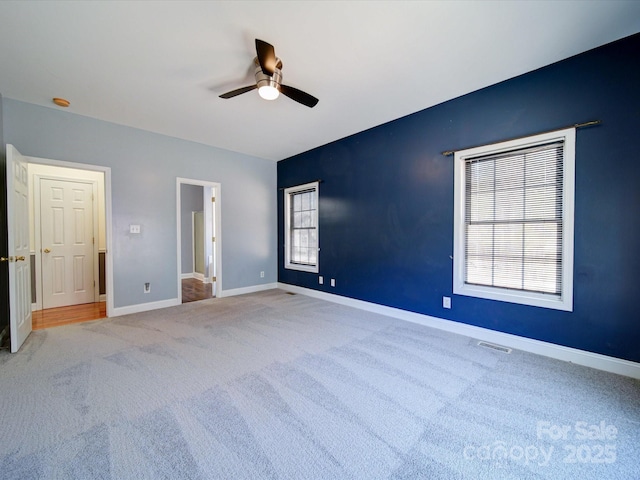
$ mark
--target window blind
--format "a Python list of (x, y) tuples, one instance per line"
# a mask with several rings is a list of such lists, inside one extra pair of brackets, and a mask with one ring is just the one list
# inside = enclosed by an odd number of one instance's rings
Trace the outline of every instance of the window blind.
[(516, 290), (545, 293), (559, 296), (562, 290), (563, 172), (564, 140), (556, 142), (466, 159), (465, 164), (465, 261), (464, 280), (467, 284), (490, 286)]

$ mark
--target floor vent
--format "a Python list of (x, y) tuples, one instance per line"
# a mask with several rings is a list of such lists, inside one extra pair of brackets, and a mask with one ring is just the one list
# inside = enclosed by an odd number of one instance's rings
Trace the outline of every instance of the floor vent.
[(480, 341), (479, 343), (478, 341), (478, 346), (495, 350), (505, 353), (510, 354), (512, 350), (509, 348), (502, 346), (482, 341)]

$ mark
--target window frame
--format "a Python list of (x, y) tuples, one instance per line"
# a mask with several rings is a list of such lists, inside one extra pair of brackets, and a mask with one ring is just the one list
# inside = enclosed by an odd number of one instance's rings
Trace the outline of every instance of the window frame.
[[(462, 150), (454, 152), (454, 244), (453, 267), (453, 294), (566, 311), (573, 311), (574, 224), (575, 184), (575, 128), (570, 128)], [(564, 141), (563, 164), (562, 214), (563, 237), (562, 242), (562, 287), (559, 295), (528, 291), (514, 290), (491, 286), (474, 285), (465, 283), (465, 225), (466, 191), (465, 162), (470, 158), (501, 153), (532, 147), (555, 141)]]
[[(285, 222), (284, 241), (284, 268), (287, 269), (315, 273), (319, 273), (319, 251), (320, 253), (319, 242), (319, 182), (316, 181), (284, 189), (284, 218)], [(315, 215), (317, 247), (317, 253), (315, 265), (310, 265), (291, 262), (290, 238), (291, 240), (291, 212), (292, 204), (291, 199), (294, 194), (310, 190), (314, 191), (316, 204)]]

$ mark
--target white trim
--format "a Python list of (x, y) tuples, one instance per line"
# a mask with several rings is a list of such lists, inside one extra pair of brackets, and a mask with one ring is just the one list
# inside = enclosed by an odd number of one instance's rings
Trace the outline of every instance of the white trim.
[[(541, 307), (567, 311), (573, 311), (573, 284), (575, 173), (575, 127), (563, 130), (555, 131), (504, 142), (461, 150), (454, 153), (454, 242), (453, 265), (453, 293), (455, 294)], [(555, 140), (564, 140), (563, 185), (563, 226), (562, 259), (563, 266), (562, 277), (562, 291), (559, 297), (554, 295), (539, 293), (504, 289), (496, 287), (464, 284), (465, 272), (465, 241), (464, 237), (465, 207), (465, 172), (464, 165), (466, 158), (523, 148), (549, 142)]]
[(113, 255), (108, 253), (113, 251), (112, 218), (112, 197), (111, 174), (111, 168), (102, 166), (79, 163), (34, 157), (26, 157), (29, 163), (55, 166), (80, 170), (84, 170), (102, 172), (104, 176), (105, 237), (106, 254), (105, 263), (106, 303), (106, 313), (107, 317), (113, 316), (114, 304), (114, 298), (113, 294), (114, 290), (113, 281)]
[(635, 362), (542, 341), (496, 331), (462, 323), (421, 314), (328, 293), (282, 283), (277, 283), (278, 288), (285, 290), (387, 316), (437, 329), (446, 331), (524, 351), (596, 369), (630, 377), (640, 379), (640, 363)]
[(193, 278), (202, 282), (203, 283), (205, 283), (205, 279), (204, 274), (202, 274), (198, 272), (194, 272), (193, 274)]
[(190, 273), (182, 273), (181, 275), (181, 279), (190, 279), (195, 278), (194, 273), (192, 272)]
[[(284, 218), (285, 222), (284, 231), (284, 251), (285, 255), (284, 262), (284, 268), (286, 269), (317, 273), (319, 272), (319, 251), (320, 253), (319, 242), (319, 182), (317, 181), (284, 189)], [(316, 261), (315, 265), (307, 265), (292, 263), (290, 259), (291, 253), (289, 246), (289, 242), (291, 231), (291, 227), (290, 223), (291, 217), (291, 194), (303, 191), (312, 189), (315, 193), (316, 201), (316, 239), (318, 243), (318, 248), (316, 256)]]
[[(196, 216), (198, 213), (202, 213), (203, 219), (203, 227), (202, 236), (203, 246), (207, 245), (207, 240), (211, 237), (206, 234), (208, 225), (207, 226), (206, 204), (203, 204), (203, 211), (192, 211), (192, 239), (193, 243), (192, 247), (192, 269), (193, 271), (192, 278), (196, 279), (203, 283), (203, 284), (212, 283), (209, 279), (210, 277), (206, 275), (208, 268), (206, 251), (203, 260), (205, 273), (201, 273), (196, 270), (197, 254), (198, 254), (195, 243), (196, 239)], [(206, 189), (203, 189), (204, 193), (203, 202), (209, 201)]]
[(269, 284), (255, 285), (253, 286), (233, 289), (221, 291), (220, 295), (218, 298), (235, 296), (240, 295), (259, 292), (279, 288), (279, 283), (271, 283)]
[[(115, 308), (111, 316), (119, 316), (148, 311), (180, 305), (182, 304), (181, 300), (175, 298), (172, 299), (133, 305)], [(218, 298), (235, 296), (279, 288), (277, 283), (271, 283), (269, 284), (257, 285), (249, 287), (240, 288), (223, 291)]]
[(99, 302), (106, 302), (106, 294), (100, 294), (99, 297)]
[(215, 202), (214, 206), (215, 210), (215, 223), (216, 239), (214, 249), (214, 253), (216, 269), (216, 282), (213, 282), (213, 297), (222, 297), (222, 231), (221, 224), (222, 220), (221, 211), (222, 196), (221, 191), (221, 183), (212, 182), (208, 181), (176, 177), (176, 224), (177, 246), (177, 252), (176, 256), (178, 277), (177, 286), (177, 298), (179, 303), (182, 303), (182, 290), (181, 281), (182, 277), (181, 252), (181, 184), (195, 185), (212, 188), (214, 192)]
[(197, 276), (198, 272), (196, 272), (196, 259), (195, 236), (195, 218), (196, 212), (192, 210), (191, 215), (191, 237), (192, 243), (191, 241), (192, 265), (192, 270), (194, 278), (198, 278)]
[(144, 312), (159, 309), (171, 307), (176, 306), (182, 304), (178, 300), (174, 298), (160, 301), (138, 304), (122, 307), (114, 308), (112, 314), (109, 316), (112, 317)]

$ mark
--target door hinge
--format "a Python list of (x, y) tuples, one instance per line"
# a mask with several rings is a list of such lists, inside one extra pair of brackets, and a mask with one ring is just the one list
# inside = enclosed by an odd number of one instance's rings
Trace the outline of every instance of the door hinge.
[(216, 237), (214, 235), (212, 238), (212, 242), (215, 242), (216, 241)]
[(212, 276), (211, 279), (212, 282), (215, 282), (217, 280), (215, 276)]
[(212, 197), (211, 200), (214, 204), (215, 202), (215, 197)]

